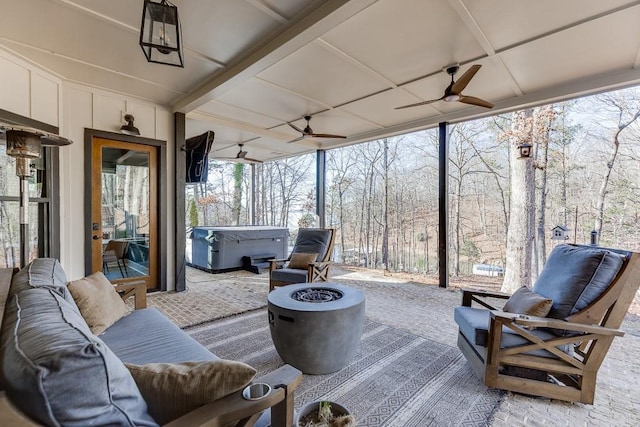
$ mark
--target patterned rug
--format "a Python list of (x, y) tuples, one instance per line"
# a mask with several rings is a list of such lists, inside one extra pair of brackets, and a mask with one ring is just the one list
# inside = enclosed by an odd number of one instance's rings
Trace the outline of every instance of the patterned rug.
[[(488, 389), (477, 379), (458, 349), (367, 319), (359, 350), (350, 364), (336, 373), (324, 375), (305, 375), (302, 383), (296, 392), (296, 408), (315, 400), (334, 400), (347, 407), (355, 415), (358, 426), (396, 426), (400, 427), (421, 426), (488, 426), (504, 394), (500, 391)], [(260, 376), (284, 365), (272, 343), (268, 326), (266, 310), (261, 309), (243, 314), (184, 329), (195, 339), (221, 358), (242, 361), (254, 367)]]

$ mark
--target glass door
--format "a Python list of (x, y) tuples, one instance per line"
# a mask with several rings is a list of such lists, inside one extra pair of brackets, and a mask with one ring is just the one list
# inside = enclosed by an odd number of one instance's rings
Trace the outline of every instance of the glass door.
[(149, 289), (158, 288), (157, 213), (158, 188), (157, 184), (157, 148), (153, 146), (94, 138), (92, 148), (92, 196), (91, 207), (92, 271), (101, 271), (114, 283), (120, 283), (144, 281)]

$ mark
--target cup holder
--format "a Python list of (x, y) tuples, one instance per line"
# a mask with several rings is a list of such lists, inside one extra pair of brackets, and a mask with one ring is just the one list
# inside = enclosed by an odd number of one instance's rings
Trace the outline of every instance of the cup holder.
[(258, 400), (263, 398), (269, 395), (271, 391), (270, 385), (265, 383), (254, 383), (244, 388), (242, 394), (245, 399), (250, 400)]

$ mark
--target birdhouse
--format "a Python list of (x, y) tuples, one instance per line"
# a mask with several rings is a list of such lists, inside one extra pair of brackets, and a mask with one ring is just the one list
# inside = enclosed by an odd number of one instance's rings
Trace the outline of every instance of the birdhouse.
[(569, 238), (568, 233), (569, 229), (567, 227), (560, 225), (559, 225), (552, 228), (552, 240), (568, 240)]

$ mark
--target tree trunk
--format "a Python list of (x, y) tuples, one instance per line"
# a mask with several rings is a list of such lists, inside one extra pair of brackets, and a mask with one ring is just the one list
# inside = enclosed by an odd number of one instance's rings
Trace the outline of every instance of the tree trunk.
[(388, 259), (389, 229), (388, 216), (389, 194), (389, 170), (388, 147), (388, 141), (385, 137), (383, 141), (384, 145), (384, 196), (383, 219), (383, 225), (382, 248), (381, 247), (382, 255), (382, 260), (383, 268), (388, 271)]
[(506, 265), (502, 291), (512, 293), (522, 286), (529, 286), (531, 279), (531, 270), (534, 215), (534, 169), (532, 159), (518, 159), (519, 151), (516, 147), (525, 142), (531, 143), (533, 109), (527, 109), (513, 113), (509, 147), (511, 192), (510, 201), (510, 217), (507, 238)]
[(537, 225), (535, 242), (536, 250), (535, 267), (533, 272), (536, 277), (539, 274), (546, 262), (546, 200), (548, 188), (548, 156), (550, 133), (551, 125), (555, 115), (552, 105), (548, 105), (534, 109), (533, 124), (533, 131), (537, 146), (535, 164), (536, 169), (537, 187), (536, 221)]

